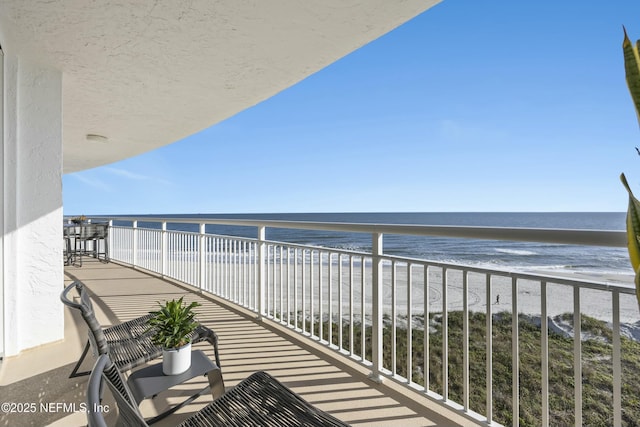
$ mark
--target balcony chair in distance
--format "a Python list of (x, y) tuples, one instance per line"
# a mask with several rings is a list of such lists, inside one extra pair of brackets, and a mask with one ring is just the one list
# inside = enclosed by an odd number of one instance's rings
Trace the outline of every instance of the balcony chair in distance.
[[(265, 372), (260, 371), (253, 374), (178, 425), (182, 427), (217, 426), (270, 427), (293, 426), (339, 426), (344, 427), (348, 425), (313, 406)], [(99, 357), (89, 378), (87, 394), (87, 418), (89, 427), (106, 427), (101, 399), (101, 391), (103, 387), (103, 381), (107, 383), (116, 402), (118, 409), (119, 425), (125, 425), (129, 427), (145, 427), (149, 425), (138, 409), (130, 389), (117, 368), (110, 360), (107, 353)]]
[[(152, 343), (152, 332), (148, 330), (147, 320), (153, 316), (149, 314), (103, 329), (96, 318), (90, 298), (84, 284), (79, 281), (75, 281), (66, 287), (60, 296), (61, 301), (69, 307), (79, 310), (89, 329), (89, 338), (80, 358), (73, 369), (70, 378), (89, 374), (91, 372), (78, 372), (79, 367), (86, 356), (90, 345), (95, 356), (109, 354), (112, 362), (122, 372), (135, 368), (160, 357), (162, 353), (162, 348)], [(221, 368), (218, 347), (218, 338), (214, 331), (200, 324), (192, 334), (192, 343), (207, 341), (214, 347), (216, 365)], [(69, 299), (68, 293), (75, 288), (80, 298), (79, 304)]]
[[(67, 242), (68, 253), (73, 256), (67, 258), (65, 265), (75, 265), (81, 268), (83, 255), (91, 255), (95, 258), (103, 262), (109, 262), (108, 247), (108, 231), (109, 227), (108, 223), (89, 223), (76, 226), (65, 226), (65, 239)], [(73, 238), (73, 248), (71, 249), (69, 242)]]
[(95, 223), (95, 232), (93, 236), (93, 256), (100, 261), (108, 263), (109, 262), (108, 245), (108, 233), (109, 227), (108, 223)]

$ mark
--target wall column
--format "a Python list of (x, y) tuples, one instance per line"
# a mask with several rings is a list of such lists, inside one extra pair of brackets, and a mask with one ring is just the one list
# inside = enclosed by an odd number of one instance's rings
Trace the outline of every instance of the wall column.
[(64, 281), (62, 250), (62, 76), (60, 71), (30, 62), (6, 49), (4, 59), (4, 104), (1, 166), (2, 170), (2, 206), (1, 210), (2, 252), (2, 274), (5, 356), (13, 356), (26, 349), (63, 339), (64, 335), (64, 309), (59, 297)]

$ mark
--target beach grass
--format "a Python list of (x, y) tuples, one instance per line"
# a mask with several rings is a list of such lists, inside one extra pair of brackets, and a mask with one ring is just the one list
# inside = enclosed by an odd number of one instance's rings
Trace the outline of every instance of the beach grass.
[[(582, 347), (582, 403), (583, 425), (596, 426), (613, 426), (612, 332), (605, 322), (582, 315), (581, 326), (583, 334)], [(520, 315), (518, 332), (519, 360), (519, 420), (521, 426), (540, 426), (542, 413), (541, 334), (540, 326), (533, 322), (530, 316)], [(549, 389), (550, 425), (575, 425), (574, 366), (573, 359), (574, 339), (549, 330)], [(493, 404), (494, 420), (504, 425), (513, 425), (513, 412), (512, 315), (508, 312), (493, 314), (492, 328)], [(486, 320), (485, 313), (469, 313), (469, 402), (471, 410), (486, 415)], [(622, 421), (624, 426), (640, 426), (640, 343), (622, 336)], [(448, 399), (458, 402), (463, 402), (463, 313), (457, 311), (448, 313)], [(396, 360), (395, 373), (407, 378), (408, 354), (411, 353), (412, 381), (420, 385), (425, 385), (424, 368), (425, 336), (423, 328), (413, 327), (411, 338), (411, 352), (408, 347), (408, 332), (405, 326), (396, 326)], [(428, 339), (429, 389), (443, 395), (443, 357), (442, 314), (430, 314)], [(343, 322), (342, 347), (362, 356), (362, 324), (353, 324), (353, 338), (349, 334), (349, 323)], [(391, 350), (392, 326), (387, 317), (383, 332), (384, 368), (393, 371)], [(370, 325), (365, 327), (364, 358), (371, 360), (372, 353)], [(332, 344), (338, 345), (338, 324), (334, 322), (332, 326)], [(329, 340), (329, 321), (323, 323), (323, 340)], [(572, 325), (573, 315), (562, 315), (563, 320)], [(318, 336), (321, 322), (314, 322), (314, 334)], [(414, 318), (414, 324), (421, 321)]]

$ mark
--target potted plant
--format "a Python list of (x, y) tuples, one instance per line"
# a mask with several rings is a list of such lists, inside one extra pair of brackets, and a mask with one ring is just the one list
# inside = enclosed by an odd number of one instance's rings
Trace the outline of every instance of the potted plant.
[(161, 308), (157, 311), (151, 311), (152, 316), (148, 321), (149, 329), (152, 333), (152, 342), (163, 347), (163, 374), (168, 375), (175, 375), (180, 374), (188, 370), (191, 364), (191, 334), (199, 324), (194, 320), (196, 313), (192, 310), (201, 304), (194, 302), (190, 304), (183, 303), (183, 297), (177, 300), (166, 301), (164, 305), (158, 303)]
[(85, 223), (87, 220), (86, 216), (85, 215), (82, 215), (78, 216), (71, 218), (71, 222), (77, 225), (81, 225)]

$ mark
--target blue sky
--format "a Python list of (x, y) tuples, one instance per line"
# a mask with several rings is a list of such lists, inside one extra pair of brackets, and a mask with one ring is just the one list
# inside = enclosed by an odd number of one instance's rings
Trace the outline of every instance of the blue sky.
[(622, 51), (622, 24), (633, 41), (640, 39), (640, 1), (632, 0), (608, 2), (582, 1), (445, 0), (422, 15), (270, 99), (200, 133), (151, 152), (102, 167), (62, 176), (65, 215), (88, 214), (239, 213), (283, 212), (626, 211), (627, 196), (618, 176), (624, 171), (634, 189), (640, 194), (640, 159), (633, 148), (640, 145), (640, 130), (624, 78)]

